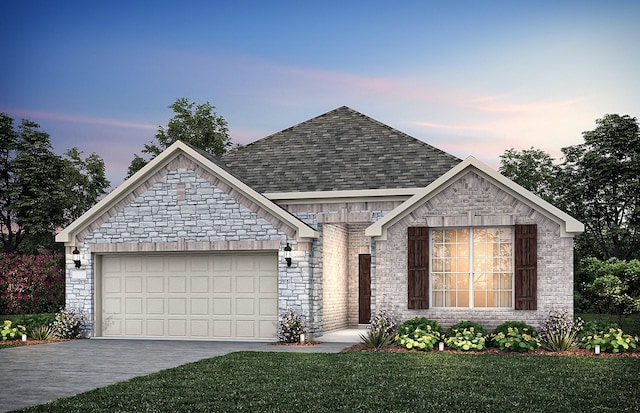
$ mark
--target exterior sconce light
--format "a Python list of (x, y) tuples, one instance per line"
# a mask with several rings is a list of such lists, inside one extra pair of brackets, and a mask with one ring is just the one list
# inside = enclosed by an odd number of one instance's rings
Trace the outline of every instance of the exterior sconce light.
[(284, 248), (284, 257), (288, 267), (290, 267), (292, 263), (291, 253), (292, 249), (289, 243), (288, 242)]
[(76, 246), (72, 252), (73, 260), (75, 264), (75, 268), (79, 268), (81, 267), (80, 252)]

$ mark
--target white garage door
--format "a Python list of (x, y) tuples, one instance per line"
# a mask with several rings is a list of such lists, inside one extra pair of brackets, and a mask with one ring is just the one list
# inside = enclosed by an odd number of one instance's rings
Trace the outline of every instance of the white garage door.
[(102, 256), (101, 291), (102, 336), (184, 338), (263, 339), (275, 339), (277, 323), (277, 253), (241, 253), (200, 254), (108, 255)]

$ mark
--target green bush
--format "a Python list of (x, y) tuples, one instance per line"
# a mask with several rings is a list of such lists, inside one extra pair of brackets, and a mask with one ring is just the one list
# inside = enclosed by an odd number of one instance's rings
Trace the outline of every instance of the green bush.
[(457, 350), (466, 351), (478, 351), (486, 348), (486, 342), (488, 335), (486, 328), (479, 324), (469, 321), (461, 321), (447, 329), (444, 341), (447, 347)]
[(371, 327), (368, 331), (366, 335), (361, 334), (360, 337), (365, 347), (370, 349), (379, 350), (390, 345), (394, 337), (387, 333), (386, 329), (382, 328), (375, 328)]
[(566, 311), (551, 311), (543, 323), (541, 331), (542, 346), (546, 349), (554, 352), (563, 351), (572, 351), (578, 348), (579, 340), (579, 334), (582, 329), (583, 323), (582, 319), (578, 317), (575, 321), (570, 317)]
[(303, 315), (293, 309), (289, 309), (281, 314), (278, 330), (278, 338), (280, 342), (291, 343), (296, 343), (300, 342), (300, 336), (307, 333), (307, 327), (305, 319)]
[(611, 328), (608, 330), (602, 331), (592, 336), (585, 336), (583, 343), (585, 349), (590, 350), (594, 349), (596, 345), (599, 345), (602, 352), (618, 353), (636, 349), (640, 338), (625, 334), (621, 329)]
[(25, 326), (27, 331), (27, 336), (31, 337), (33, 330), (39, 327), (44, 326), (48, 326), (52, 324), (55, 319), (55, 314), (51, 313), (43, 313), (41, 314), (33, 314), (20, 316), (16, 318), (15, 323)]
[(54, 336), (58, 338), (70, 339), (81, 338), (82, 330), (84, 328), (86, 321), (84, 314), (75, 311), (71, 309), (64, 309), (55, 314), (55, 318), (51, 326)]
[(0, 330), (0, 334), (3, 340), (11, 339), (12, 340), (16, 339), (20, 339), (22, 335), (26, 333), (26, 329), (24, 326), (20, 325), (13, 327), (12, 326), (13, 323), (9, 320), (4, 320), (2, 330)]
[(417, 317), (403, 323), (398, 327), (395, 339), (397, 345), (409, 349), (414, 349), (426, 351), (432, 350), (437, 342), (441, 341), (442, 337), (442, 328), (436, 321), (430, 320), (423, 317)]
[(514, 351), (519, 352), (534, 351), (541, 346), (539, 333), (535, 328), (525, 323), (518, 321), (508, 321), (495, 328), (491, 336), (490, 343), (504, 351)]

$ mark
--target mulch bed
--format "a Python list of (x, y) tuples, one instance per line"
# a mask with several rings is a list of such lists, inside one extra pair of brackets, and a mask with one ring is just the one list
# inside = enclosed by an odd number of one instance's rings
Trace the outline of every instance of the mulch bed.
[(56, 339), (44, 340), (28, 340), (25, 342), (20, 341), (22, 340), (8, 340), (0, 341), (1, 346), (2, 345), (10, 345), (18, 347), (20, 346), (44, 344), (56, 342), (61, 342), (70, 341), (70, 339), (60, 339), (54, 338)]
[[(481, 351), (462, 351), (445, 349), (443, 353), (454, 354), (493, 354), (526, 355), (568, 356), (586, 356), (595, 357), (594, 352), (586, 349), (578, 349), (573, 351), (557, 352), (553, 352), (543, 349), (539, 349), (533, 352), (507, 352), (494, 348), (488, 348)], [(368, 349), (362, 344), (357, 344), (341, 350), (344, 352), (356, 351), (365, 352), (388, 352), (411, 353), (423, 353), (423, 351), (413, 349), (411, 350), (397, 346), (390, 346), (379, 349)], [(621, 353), (602, 353), (597, 357), (623, 357), (640, 358), (640, 351), (629, 351)], [(430, 352), (438, 352), (436, 349)]]

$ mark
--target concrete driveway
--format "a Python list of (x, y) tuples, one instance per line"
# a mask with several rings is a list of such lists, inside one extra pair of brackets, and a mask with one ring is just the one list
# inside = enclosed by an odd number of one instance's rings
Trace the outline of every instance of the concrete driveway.
[(357, 335), (342, 333), (332, 337), (329, 333), (321, 338), (322, 343), (314, 346), (280, 346), (262, 342), (176, 341), (154, 340), (127, 340), (87, 339), (2, 349), (0, 351), (0, 363), (2, 371), (0, 375), (0, 413), (42, 403), (80, 393), (139, 376), (203, 359), (226, 354), (236, 351), (285, 351), (308, 352), (338, 352), (352, 344), (358, 342)]

